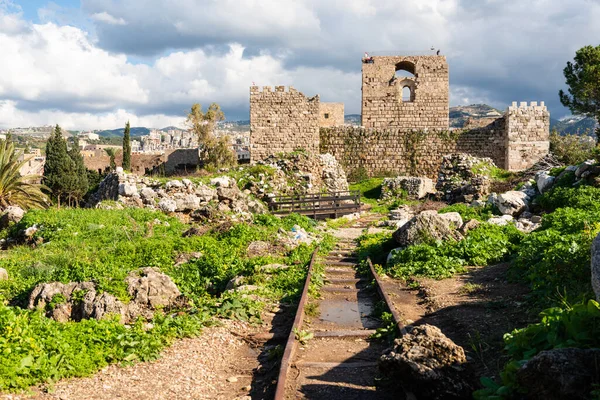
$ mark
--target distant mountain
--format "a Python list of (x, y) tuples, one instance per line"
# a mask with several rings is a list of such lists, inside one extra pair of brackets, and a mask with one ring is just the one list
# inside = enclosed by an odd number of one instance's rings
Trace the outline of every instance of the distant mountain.
[[(110, 138), (111, 137), (123, 137), (124, 133), (124, 128), (120, 128), (118, 129), (98, 131), (96, 133), (102, 137)], [(150, 131), (150, 129), (143, 127), (130, 127), (130, 137), (137, 137), (141, 136), (148, 135)]]
[(350, 114), (344, 116), (344, 120), (345, 124), (360, 126), (361, 124), (361, 115), (359, 114)]
[(598, 125), (597, 121), (593, 118), (580, 116), (569, 116), (558, 120), (551, 120), (551, 130), (556, 129), (561, 135), (570, 134), (584, 134), (588, 133), (593, 134)]

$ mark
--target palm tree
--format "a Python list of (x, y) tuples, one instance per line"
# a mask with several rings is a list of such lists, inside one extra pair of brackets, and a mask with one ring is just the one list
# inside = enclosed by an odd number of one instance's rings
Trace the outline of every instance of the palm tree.
[(11, 205), (18, 206), (24, 209), (37, 208), (47, 208), (49, 205), (49, 201), (46, 195), (42, 191), (43, 185), (36, 183), (31, 183), (38, 177), (33, 175), (22, 177), (19, 170), (28, 160), (18, 161), (24, 152), (16, 150), (13, 143), (9, 140), (0, 140), (0, 208), (3, 209)]

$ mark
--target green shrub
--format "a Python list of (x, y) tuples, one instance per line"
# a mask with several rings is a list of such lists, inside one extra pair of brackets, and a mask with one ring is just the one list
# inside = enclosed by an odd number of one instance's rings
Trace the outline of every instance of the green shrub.
[(506, 365), (501, 374), (502, 384), (498, 384), (488, 378), (481, 379), (486, 388), (475, 392), (474, 397), (478, 399), (490, 399), (514, 398), (517, 393), (525, 394), (527, 392), (518, 386), (516, 378), (516, 372), (525, 361), (545, 350), (573, 347), (578, 348), (600, 348), (600, 306), (594, 299), (587, 302), (578, 304), (572, 307), (555, 308), (547, 309), (540, 314), (541, 318), (540, 322), (512, 332), (504, 336), (505, 348), (511, 359)]
[(495, 215), (492, 205), (487, 205), (483, 207), (472, 207), (466, 204), (462, 203), (457, 203), (452, 205), (444, 207), (437, 212), (441, 213), (458, 212), (461, 216), (464, 222), (474, 219), (481, 221), (486, 221)]
[(593, 158), (596, 141), (594, 137), (588, 133), (584, 134), (560, 135), (556, 132), (552, 132), (550, 136), (550, 151), (562, 162), (569, 165), (576, 165), (588, 159)]
[(414, 245), (394, 253), (390, 263), (387, 267), (391, 276), (406, 279), (412, 276), (422, 276), (437, 279), (449, 278), (456, 273), (465, 272), (464, 266), (486, 265), (504, 260), (507, 256), (514, 252), (523, 235), (512, 225), (502, 226), (483, 224), (476, 229), (469, 232), (466, 238), (460, 241), (438, 241), (427, 244)]
[(539, 203), (541, 207), (547, 211), (553, 211), (559, 208), (567, 207), (584, 209), (597, 208), (600, 203), (600, 188), (584, 185), (577, 187), (564, 187), (560, 186), (554, 187), (539, 198)]

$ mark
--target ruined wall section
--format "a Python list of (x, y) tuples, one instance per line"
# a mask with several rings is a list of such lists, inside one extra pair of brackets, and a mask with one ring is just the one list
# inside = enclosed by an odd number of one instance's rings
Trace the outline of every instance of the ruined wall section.
[(319, 127), (328, 127), (343, 126), (345, 122), (344, 119), (344, 103), (321, 102), (319, 112)]
[(520, 171), (530, 167), (546, 155), (549, 151), (550, 115), (544, 103), (531, 102), (530, 106), (526, 102), (522, 102), (518, 105), (514, 101), (505, 114), (506, 120), (506, 164), (505, 168), (510, 171)]
[(284, 152), (288, 153), (298, 149), (304, 149), (310, 153), (319, 153), (319, 112), (320, 104), (318, 95), (311, 98), (308, 98), (290, 86), (287, 92), (284, 86), (276, 86), (274, 92), (271, 87), (266, 86), (261, 90), (256, 86), (251, 86), (250, 91), (250, 141), (251, 145), (250, 152), (251, 162), (262, 160), (269, 156)]
[[(449, 126), (449, 71), (445, 56), (375, 56), (372, 63), (362, 63), (362, 125), (367, 128), (373, 128), (434, 129), (447, 130)], [(414, 77), (403, 77), (395, 78), (397, 68), (402, 68), (414, 74)], [(402, 101), (402, 89), (408, 86), (412, 94), (410, 101)]]
[(491, 157), (499, 166), (503, 166), (505, 154), (504, 140), (505, 134), (503, 121), (499, 121), (486, 127), (465, 131), (432, 130), (426, 131), (413, 131), (396, 128), (384, 129), (368, 129), (356, 127), (328, 128), (320, 129), (321, 153), (332, 153), (344, 168), (349, 178), (372, 176), (394, 176), (401, 175), (429, 177), (435, 179), (444, 155), (455, 153), (465, 153), (481, 157)]

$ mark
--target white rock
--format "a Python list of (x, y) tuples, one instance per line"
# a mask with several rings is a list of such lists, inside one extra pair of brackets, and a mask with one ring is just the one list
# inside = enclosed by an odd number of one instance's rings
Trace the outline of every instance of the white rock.
[(130, 197), (137, 193), (137, 189), (135, 185), (135, 184), (124, 183), (120, 183), (119, 186), (119, 195), (127, 197)]
[(438, 214), (441, 218), (445, 219), (452, 223), (456, 229), (460, 228), (463, 224), (463, 221), (461, 215), (457, 212), (451, 212), (447, 213), (442, 213)]
[(545, 170), (544, 172), (538, 173), (536, 177), (536, 182), (539, 193), (543, 193), (552, 187), (556, 178), (554, 176), (550, 176)]
[(200, 199), (196, 196), (192, 194), (188, 195), (182, 197), (184, 198), (177, 199), (176, 202), (176, 211), (189, 211), (194, 210), (199, 208), (200, 204)]
[(218, 177), (211, 179), (210, 184), (214, 186), (226, 188), (228, 188), (233, 185), (232, 184), (232, 180), (227, 176), (220, 176), (222, 177)]
[(167, 190), (168, 189), (175, 188), (177, 189), (180, 188), (184, 188), (184, 184), (182, 181), (178, 180), (170, 180), (172, 181), (168, 181), (165, 186)]
[(0, 281), (4, 280), (8, 280), (8, 273), (6, 269), (2, 268), (0, 268)]
[(508, 191), (510, 192), (503, 193), (497, 196), (495, 200), (495, 204), (496, 206), (502, 214), (516, 216), (527, 209), (527, 205), (526, 201), (527, 197), (528, 197), (526, 193), (519, 191)]
[(182, 179), (182, 183), (187, 187), (193, 185), (192, 181), (188, 179)]
[(124, 174), (124, 171), (122, 167), (116, 167), (116, 170), (115, 170), (118, 175), (120, 175)]
[(505, 215), (498, 217), (494, 217), (487, 220), (487, 222), (491, 224), (500, 226), (504, 226), (510, 223), (510, 222), (514, 221), (514, 218), (510, 215)]
[(576, 170), (575, 171), (575, 176), (579, 178), (583, 173), (589, 169), (589, 167), (597, 163), (596, 162), (595, 160), (587, 160), (581, 164), (578, 165)]
[(177, 203), (173, 200), (168, 198), (164, 198), (159, 202), (158, 206), (161, 211), (166, 212), (174, 212), (177, 208)]
[(155, 191), (148, 187), (143, 187), (145, 188), (142, 188), (140, 193), (142, 198), (145, 199), (154, 199), (157, 195)]

